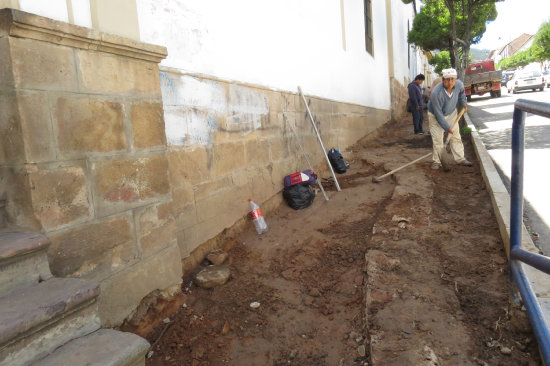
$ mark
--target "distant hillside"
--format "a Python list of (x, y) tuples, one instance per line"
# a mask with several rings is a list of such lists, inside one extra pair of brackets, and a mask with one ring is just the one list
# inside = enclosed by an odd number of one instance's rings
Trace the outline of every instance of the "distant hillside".
[(471, 48), (470, 50), (472, 62), (477, 62), (482, 61), (487, 59), (491, 50), (485, 49), (481, 49)]

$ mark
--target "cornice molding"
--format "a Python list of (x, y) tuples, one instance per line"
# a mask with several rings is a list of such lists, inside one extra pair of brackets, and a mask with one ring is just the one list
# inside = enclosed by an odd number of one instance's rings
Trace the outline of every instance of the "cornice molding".
[(81, 49), (108, 53), (156, 63), (160, 63), (167, 55), (166, 47), (144, 43), (127, 38), (102, 32), (87, 28), (70, 24), (13, 9), (1, 9), (0, 14), (0, 37), (6, 36), (31, 39), (66, 46)]

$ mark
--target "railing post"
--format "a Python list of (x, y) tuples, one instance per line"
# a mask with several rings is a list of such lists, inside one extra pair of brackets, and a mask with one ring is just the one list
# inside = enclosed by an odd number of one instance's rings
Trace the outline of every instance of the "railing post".
[(525, 112), (515, 106), (513, 115), (512, 134), (512, 152), (511, 175), (511, 201), (510, 224), (510, 253), (515, 249), (521, 247), (522, 228), (523, 218), (523, 185), (524, 151), (524, 132)]
[(519, 99), (515, 102), (512, 129), (512, 153), (511, 178), (510, 225), (510, 267), (512, 276), (521, 294), (529, 318), (539, 345), (539, 349), (545, 365), (550, 365), (550, 331), (541, 307), (523, 268), (523, 262), (550, 275), (550, 258), (536, 253), (529, 252), (521, 248), (523, 220), (523, 183), (524, 161), (524, 127), (526, 112), (530, 112), (550, 118), (550, 105), (547, 103), (533, 102)]

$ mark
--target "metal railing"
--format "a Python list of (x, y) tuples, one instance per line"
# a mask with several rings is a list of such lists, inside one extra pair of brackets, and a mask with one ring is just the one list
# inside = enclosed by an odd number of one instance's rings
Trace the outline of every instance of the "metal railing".
[(527, 112), (550, 118), (550, 104), (519, 99), (514, 104), (512, 132), (512, 160), (511, 183), (510, 230), (510, 265), (513, 278), (519, 289), (533, 329), (538, 342), (540, 351), (545, 365), (550, 365), (550, 333), (549, 326), (546, 322), (542, 310), (523, 268), (522, 263), (529, 265), (545, 273), (550, 275), (550, 258), (536, 253), (529, 252), (521, 248), (523, 217), (523, 181), (524, 159), (524, 125)]

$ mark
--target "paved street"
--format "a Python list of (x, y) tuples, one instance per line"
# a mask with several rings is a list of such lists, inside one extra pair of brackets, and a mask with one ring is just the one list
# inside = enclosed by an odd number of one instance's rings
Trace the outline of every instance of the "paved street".
[[(539, 238), (535, 242), (545, 255), (550, 255), (550, 192), (546, 189), (550, 183), (550, 119), (530, 114), (527, 114), (525, 125), (525, 155), (524, 172), (525, 224), (534, 232), (539, 233)], [(501, 98), (490, 98), (488, 94), (482, 97), (474, 96), (469, 104), (469, 114), (498, 170), (508, 190), (510, 186), (511, 156), (511, 136), (513, 105), (517, 99), (523, 99), (550, 103), (550, 89), (545, 88), (543, 92), (535, 92), (529, 91), (512, 94), (503, 89)]]

